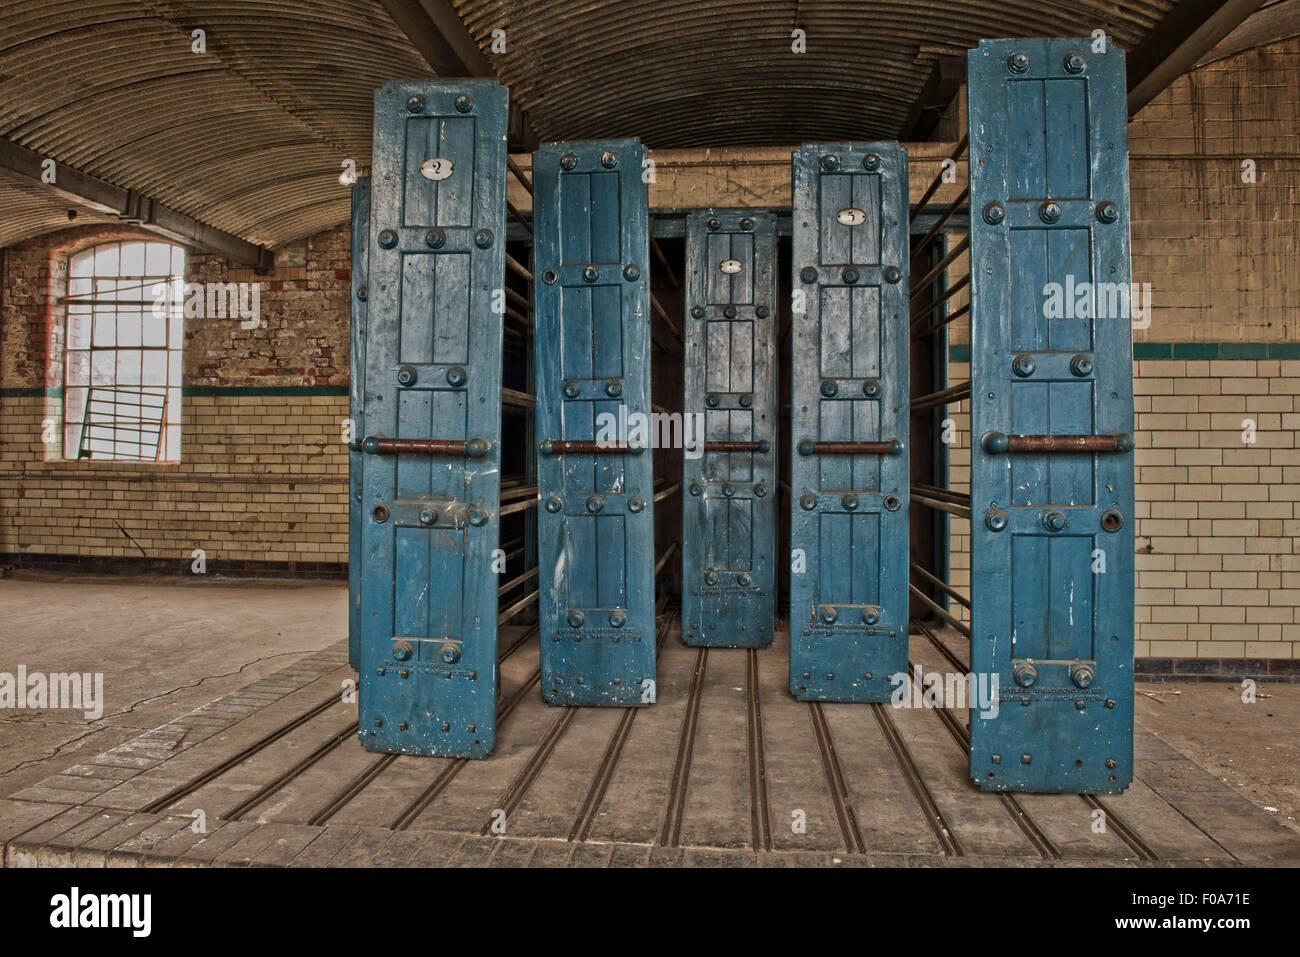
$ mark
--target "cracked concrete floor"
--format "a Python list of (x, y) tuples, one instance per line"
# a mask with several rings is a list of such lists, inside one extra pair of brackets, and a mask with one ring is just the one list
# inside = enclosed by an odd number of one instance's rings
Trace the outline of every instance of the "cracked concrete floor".
[(21, 664), (30, 672), (103, 672), (103, 717), (89, 721), (81, 711), (0, 709), (0, 799), (10, 795), (92, 755), (98, 754), (335, 642), (347, 634), (347, 592), (346, 583), (209, 578), (200, 580), (163, 576), (103, 576), (22, 571), (0, 578), (0, 672), (15, 674)]

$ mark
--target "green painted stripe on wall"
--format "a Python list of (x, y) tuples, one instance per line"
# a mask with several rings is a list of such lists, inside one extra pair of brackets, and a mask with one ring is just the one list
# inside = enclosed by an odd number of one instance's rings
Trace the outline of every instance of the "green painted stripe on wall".
[[(1174, 343), (1138, 342), (1133, 345), (1134, 359), (1151, 360), (1262, 359), (1300, 359), (1300, 343)], [(970, 346), (966, 344), (954, 344), (949, 346), (949, 362), (970, 362)]]
[(62, 397), (63, 391), (61, 387), (7, 387), (0, 389), (0, 397), (49, 397), (58, 398)]

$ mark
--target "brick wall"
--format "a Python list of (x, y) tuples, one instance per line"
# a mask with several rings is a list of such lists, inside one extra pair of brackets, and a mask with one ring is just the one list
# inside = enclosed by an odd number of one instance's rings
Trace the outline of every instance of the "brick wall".
[(68, 253), (103, 240), (150, 237), (119, 227), (85, 227), (43, 237), (5, 250), (0, 331), (0, 554), (38, 556), (72, 555), (92, 559), (146, 558), (188, 570), (193, 548), (204, 549), (210, 571), (229, 570), (250, 562), (309, 571), (334, 570), (347, 556), (346, 450), (341, 438), (341, 423), (348, 413), (348, 228), (344, 226), (278, 251), (276, 270), (261, 277), (211, 256), (193, 254), (187, 261), (187, 282), (261, 282), (260, 325), (250, 331), (237, 319), (186, 319), (180, 463), (72, 462), (42, 444), (42, 420), (61, 415), (62, 307)]
[[(1151, 326), (1135, 331), (1137, 656), (1155, 659), (1300, 659), (1300, 441), (1300, 112), (1300, 37), (1211, 64), (1184, 77), (1145, 108), (1129, 126), (1134, 281), (1152, 283)], [(950, 408), (961, 444), (950, 449), (953, 489), (969, 491), (970, 436), (969, 401)], [(969, 522), (952, 518), (951, 580), (962, 592), (969, 592)], [(953, 325), (950, 382), (969, 379), (969, 325), (962, 319)], [(1256, 160), (1254, 184), (1241, 182), (1243, 158)], [(1243, 419), (1256, 421), (1256, 443), (1242, 442)], [(1197, 670), (1175, 662), (1173, 670)], [(960, 294), (951, 308), (966, 304)]]

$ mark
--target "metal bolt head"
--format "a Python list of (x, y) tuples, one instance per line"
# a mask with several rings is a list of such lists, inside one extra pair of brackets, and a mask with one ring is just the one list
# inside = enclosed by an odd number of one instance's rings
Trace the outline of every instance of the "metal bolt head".
[(1068, 518), (1064, 513), (1057, 510), (1050, 510), (1043, 515), (1042, 522), (1045, 528), (1051, 532), (1059, 532), (1064, 530), (1068, 525)]
[(706, 398), (705, 402), (708, 407), (715, 408), (720, 404), (720, 397), (716, 394), (708, 394)]
[(1082, 355), (1077, 355), (1071, 359), (1070, 365), (1070, 369), (1073, 374), (1078, 377), (1085, 377), (1091, 374), (1093, 370), (1093, 365), (1092, 361), (1088, 356)]
[(372, 516), (376, 522), (382, 523), (387, 521), (390, 513), (388, 507), (383, 504), (377, 504), (372, 511)]
[(363, 285), (357, 288), (356, 293), (356, 297), (358, 301), (365, 302), (368, 298), (368, 287)]
[(407, 661), (413, 656), (413, 647), (409, 642), (403, 641), (398, 641), (393, 644), (391, 651), (392, 656), (395, 660), (402, 661)]
[(630, 512), (635, 513), (639, 513), (643, 511), (645, 507), (645, 499), (638, 495), (634, 495), (628, 500), (627, 507)]
[(383, 723), (383, 717), (377, 717), (373, 719), (373, 723), (374, 727), (382, 727)]
[(475, 233), (475, 243), (479, 248), (486, 249), (491, 247), (494, 241), (494, 235), (490, 229), (481, 229)]
[(450, 386), (459, 388), (464, 385), (467, 380), (467, 374), (465, 368), (458, 366), (453, 366), (446, 372), (446, 380)]
[(992, 754), (991, 759), (993, 764), (1000, 764), (1002, 759), (1000, 754)]
[(557, 280), (558, 275), (554, 269), (548, 269), (543, 272), (542, 277), (544, 281), (549, 284), (553, 284)]
[(739, 405), (743, 408), (748, 408), (752, 407), (753, 401), (753, 396), (747, 393), (741, 395), (738, 399)]
[(561, 167), (565, 170), (573, 170), (577, 164), (577, 159), (576, 155), (570, 152), (563, 155), (560, 160)]
[(425, 241), (427, 246), (431, 248), (440, 248), (445, 245), (446, 239), (445, 232), (440, 228), (435, 227), (427, 231), (425, 235)]
[(1039, 208), (1039, 215), (1041, 220), (1046, 223), (1051, 224), (1058, 222), (1062, 214), (1062, 210), (1059, 204), (1054, 201), (1049, 200), (1041, 204)]
[(725, 483), (722, 488), (722, 493), (724, 496), (729, 498), (734, 496), (735, 492), (734, 486), (729, 483)]
[(691, 308), (691, 313), (692, 317), (697, 319), (702, 318), (705, 314), (705, 309), (701, 306), (696, 305)]
[(818, 275), (818, 271), (812, 267), (804, 267), (799, 274), (802, 282), (809, 284), (816, 282)]
[(1021, 687), (1030, 687), (1036, 682), (1037, 676), (1037, 670), (1033, 665), (1027, 662), (1017, 662), (1013, 668), (1013, 679), (1016, 684)]
[(1070, 667), (1069, 673), (1072, 683), (1077, 687), (1081, 689), (1085, 689), (1089, 687), (1094, 683), (1095, 677), (1095, 670), (1091, 665), (1083, 664), (1076, 664)]
[(824, 604), (820, 610), (820, 617), (822, 621), (829, 624), (836, 622), (838, 615), (836, 609), (832, 606)]
[(1022, 764), (1028, 765), (1032, 763), (1032, 755), (1028, 753), (1023, 753), (1021, 756), (1021, 760)]
[(832, 380), (826, 380), (821, 383), (820, 390), (821, 394), (826, 397), (834, 397), (838, 392), (838, 384)]
[(769, 317), (770, 313), (768, 308), (764, 306), (760, 306), (755, 309), (755, 314), (758, 319), (764, 319)]
[(417, 380), (417, 372), (413, 366), (405, 365), (398, 370), (397, 377), (398, 384), (404, 387), (408, 387), (414, 385)]
[(487, 521), (487, 513), (481, 509), (476, 508), (471, 510), (469, 517), (470, 524), (477, 527), (484, 525)]
[(606, 152), (602, 154), (601, 161), (601, 165), (607, 169), (612, 169), (616, 167), (618, 160), (618, 158), (616, 154), (612, 152)]
[(606, 394), (611, 397), (617, 397), (621, 395), (622, 391), (622, 386), (620, 380), (612, 379), (607, 381), (605, 388)]
[(868, 625), (874, 625), (878, 623), (880, 619), (878, 607), (872, 606), (868, 606), (862, 610), (861, 618), (863, 622)]
[(741, 573), (737, 579), (740, 586), (747, 587), (752, 583), (751, 576), (745, 573)]
[(1020, 377), (1027, 377), (1033, 374), (1036, 368), (1035, 360), (1030, 355), (1020, 355), (1013, 360), (1012, 367), (1014, 373)]
[(1096, 209), (1096, 216), (1099, 221), (1106, 224), (1115, 223), (1119, 218), (1119, 208), (1114, 202), (1107, 201), (1098, 205)]
[(603, 508), (603, 498), (593, 495), (586, 500), (585, 507), (591, 513), (599, 513)]
[(865, 170), (872, 171), (878, 170), (881, 165), (881, 159), (879, 155), (874, 153), (867, 153), (862, 160), (862, 165)]
[(396, 232), (390, 229), (386, 229), (381, 231), (378, 237), (378, 243), (382, 249), (391, 249), (397, 244), (398, 238)]
[(766, 486), (760, 483), (753, 487), (753, 492), (756, 497), (761, 498), (766, 496), (767, 492)]
[(724, 317), (730, 319), (734, 319), (738, 313), (734, 306), (728, 306), (724, 308)]
[(859, 505), (859, 501), (857, 496), (852, 494), (848, 494), (842, 497), (841, 503), (844, 508), (849, 511), (853, 511), (857, 509)]
[(822, 157), (821, 164), (823, 170), (830, 172), (837, 171), (840, 167), (840, 159), (837, 155), (829, 154)]
[(1022, 52), (1017, 52), (1010, 56), (1007, 61), (1007, 68), (1011, 73), (1019, 75), (1026, 73), (1028, 71), (1030, 63), (1028, 56)]
[(860, 275), (857, 269), (852, 267), (846, 267), (842, 272), (842, 279), (847, 284), (854, 284), (858, 282)]
[(608, 617), (609, 624), (613, 627), (618, 628), (622, 627), (626, 622), (627, 619), (625, 614), (619, 611), (613, 611)]
[(1071, 53), (1064, 58), (1063, 64), (1066, 71), (1072, 74), (1079, 74), (1083, 72), (1086, 66), (1086, 60), (1080, 53)]
[(818, 501), (816, 495), (806, 494), (801, 496), (800, 503), (801, 507), (805, 510), (811, 511), (817, 507)]
[(882, 389), (878, 380), (865, 380), (862, 389), (864, 396), (870, 398), (878, 397)]
[(454, 105), (457, 112), (464, 114), (470, 112), (474, 106), (474, 99), (472, 95), (468, 94), (460, 94), (455, 98)]
[(450, 730), (450, 725), (448, 721), (443, 721), (440, 726), (442, 731), (446, 732)]
[(988, 529), (995, 532), (999, 532), (1007, 528), (1008, 520), (1006, 513), (999, 509), (994, 508), (988, 511), (985, 516), (985, 524)]
[(705, 573), (704, 579), (706, 584), (712, 586), (717, 585), (719, 581), (719, 577), (715, 570), (710, 570)]
[(575, 379), (570, 379), (565, 381), (562, 387), (563, 394), (568, 398), (575, 398), (579, 396), (581, 392), (581, 384)]
[(697, 497), (701, 495), (703, 490), (701, 486), (697, 483), (692, 483), (690, 487), (690, 494)]
[(981, 215), (985, 222), (991, 225), (997, 225), (1003, 222), (1005, 218), (1005, 209), (1001, 204), (994, 202), (990, 202), (983, 207)]
[(883, 277), (885, 281), (891, 284), (896, 284), (902, 279), (902, 271), (897, 267), (892, 265), (885, 268), (883, 272)]
[(594, 282), (598, 279), (600, 274), (599, 270), (596, 266), (590, 265), (584, 268), (582, 272), (582, 277), (586, 282), (590, 283)]
[(546, 510), (552, 514), (557, 513), (562, 509), (562, 502), (560, 498), (553, 496), (548, 498), (545, 504)]
[(419, 517), (421, 524), (427, 526), (431, 526), (437, 522), (437, 513), (432, 507), (425, 507), (420, 510)]
[(640, 276), (641, 272), (639, 266), (634, 263), (631, 263), (624, 267), (623, 274), (625, 279), (629, 281), (636, 281)]
[(572, 628), (580, 628), (585, 622), (585, 616), (581, 611), (575, 610), (569, 613), (567, 617), (567, 621)]
[(423, 113), (426, 103), (424, 95), (414, 94), (407, 98), (406, 103), (406, 109), (411, 113)]
[(711, 218), (707, 223), (707, 227), (709, 231), (716, 232), (720, 230), (722, 225), (719, 219), (715, 218)]
[(890, 494), (885, 496), (884, 501), (884, 507), (889, 511), (896, 511), (900, 509), (902, 504), (901, 498), (895, 494)]
[(460, 648), (455, 643), (447, 642), (442, 645), (440, 652), (440, 657), (443, 662), (449, 664), (453, 664), (460, 660), (461, 654)]

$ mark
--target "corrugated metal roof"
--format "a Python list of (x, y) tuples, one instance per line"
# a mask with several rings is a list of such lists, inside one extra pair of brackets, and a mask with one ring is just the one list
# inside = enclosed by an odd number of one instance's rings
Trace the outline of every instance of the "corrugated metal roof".
[[(344, 158), (369, 165), (372, 92), (389, 78), (428, 75), (432, 71), (376, 0), (7, 0), (0, 9), (0, 135), (122, 187), (131, 187), (181, 212), (255, 243), (277, 245), (346, 221), (350, 202), (337, 177)], [(543, 140), (638, 135), (651, 148), (790, 144), (819, 139), (896, 138), (937, 57), (973, 46), (980, 38), (1015, 35), (1085, 35), (1102, 28), (1123, 48), (1140, 41), (1173, 5), (1172, 0), (938, 2), (826, 0), (450, 0)], [(67, 204), (8, 188), (0, 221), (0, 246), (65, 225)], [(191, 30), (206, 30), (207, 54), (191, 53)], [(791, 30), (806, 30), (807, 53), (791, 52)], [(492, 53), (492, 30), (506, 29), (506, 53)]]

